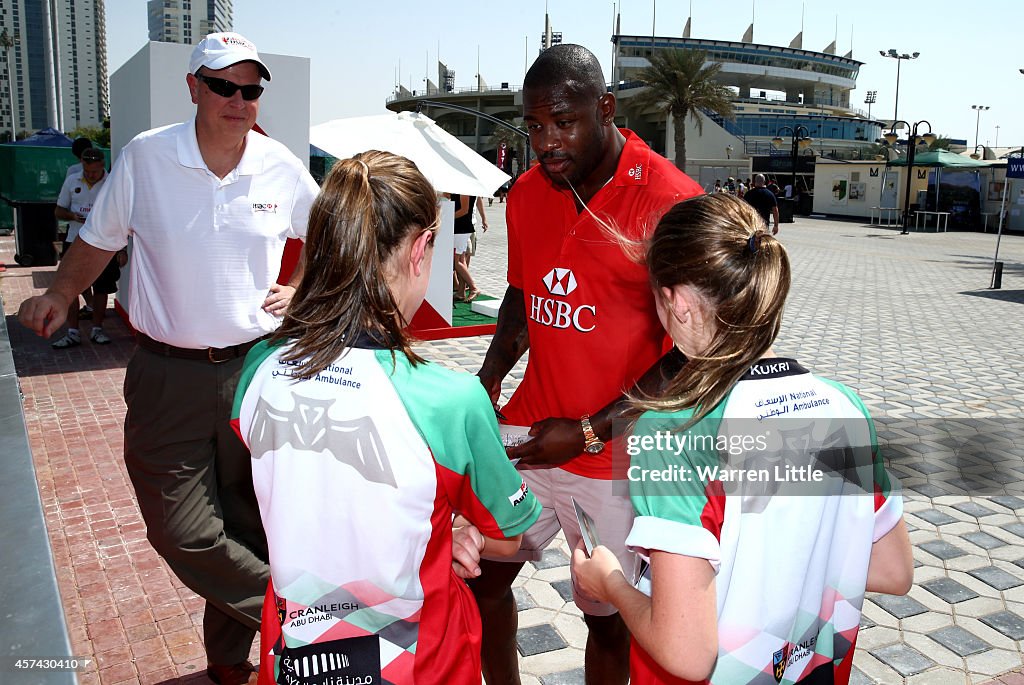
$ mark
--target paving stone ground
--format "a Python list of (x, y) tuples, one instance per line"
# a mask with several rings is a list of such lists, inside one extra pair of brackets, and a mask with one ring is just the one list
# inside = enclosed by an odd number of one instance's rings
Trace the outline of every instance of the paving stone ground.
[[(801, 218), (781, 231), (794, 265), (793, 286), (777, 351), (856, 389), (873, 413), (890, 468), (902, 481), (916, 564), (915, 586), (906, 598), (868, 597), (855, 660), (854, 683), (1023, 684), (1024, 617), (1024, 382), (1019, 371), (1024, 330), (1024, 236), (1003, 237), (1003, 289), (988, 290), (995, 236), (969, 233), (911, 234), (856, 223)], [(99, 666), (81, 675), (83, 684), (202, 682), (201, 601), (179, 583), (150, 548), (120, 456), (124, 407), (121, 392), (124, 368), (133, 346), (128, 331), (116, 320), (107, 325), (115, 343), (56, 352), (18, 326), (12, 316), (23, 299), (47, 286), (54, 269), (12, 266), (13, 239), (0, 238), (0, 260), (9, 266), (0, 283), (25, 403), (25, 413), (74, 652), (95, 657)], [(519, 650), (526, 684), (582, 683), (584, 624), (569, 597), (568, 551), (560, 537), (541, 562), (527, 565), (515, 584), (520, 610)], [(485, 293), (503, 294), (505, 234), (502, 205), (488, 207), (492, 230), (482, 235), (471, 267)], [(488, 337), (441, 340), (421, 345), (423, 355), (453, 368), (476, 371), (487, 347)], [(508, 395), (523, 375), (521, 363), (504, 383)]]

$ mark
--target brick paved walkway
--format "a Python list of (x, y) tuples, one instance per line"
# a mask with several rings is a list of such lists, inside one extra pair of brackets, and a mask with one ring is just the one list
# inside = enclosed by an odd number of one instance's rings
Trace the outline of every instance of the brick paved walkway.
[[(877, 418), (880, 437), (905, 488), (917, 568), (915, 586), (906, 599), (874, 597), (866, 601), (854, 683), (982, 683), (1021, 668), (1024, 613), (1024, 384), (1019, 369), (1024, 331), (1024, 237), (1003, 238), (1004, 289), (987, 291), (994, 236), (956, 233), (898, 236), (896, 231), (850, 223), (802, 219), (782, 229), (794, 263), (794, 286), (777, 350), (857, 389)], [(200, 601), (174, 578), (149, 547), (121, 459), (122, 378), (133, 345), (125, 328), (114, 319), (105, 326), (115, 342), (105, 348), (89, 344), (59, 353), (21, 329), (11, 317), (23, 299), (45, 287), (54, 269), (12, 267), (12, 239), (0, 238), (0, 261), (9, 265), (0, 282), (25, 403), (25, 412), (74, 652), (97, 657), (98, 668), (83, 674), (80, 682), (204, 682)], [(563, 542), (536, 565), (528, 565), (515, 585), (520, 604), (520, 646), (525, 683), (581, 683), (583, 624), (569, 598), (568, 559)], [(503, 293), (504, 224), (497, 204), (489, 209), (492, 230), (482, 236), (472, 269), (486, 293)], [(450, 367), (476, 371), (487, 346), (486, 337), (439, 341), (422, 346), (424, 355)], [(1024, 685), (1024, 675), (1016, 673), (992, 682)], [(522, 373), (519, 365), (504, 387), (511, 392)]]

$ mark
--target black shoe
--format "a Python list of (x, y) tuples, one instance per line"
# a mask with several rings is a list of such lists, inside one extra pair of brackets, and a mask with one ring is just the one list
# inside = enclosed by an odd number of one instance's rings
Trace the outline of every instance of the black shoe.
[(218, 685), (255, 685), (258, 681), (258, 672), (251, 662), (247, 660), (237, 664), (229, 665), (222, 665), (208, 664), (207, 675), (212, 681)]

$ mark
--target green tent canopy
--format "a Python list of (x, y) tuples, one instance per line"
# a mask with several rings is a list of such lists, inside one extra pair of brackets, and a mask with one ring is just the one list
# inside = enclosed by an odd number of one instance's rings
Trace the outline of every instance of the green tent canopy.
[[(914, 167), (964, 168), (978, 168), (991, 166), (988, 163), (944, 150), (932, 150), (925, 152), (919, 152), (914, 155)], [(890, 161), (887, 166), (894, 167), (901, 167), (906, 166), (906, 157)]]

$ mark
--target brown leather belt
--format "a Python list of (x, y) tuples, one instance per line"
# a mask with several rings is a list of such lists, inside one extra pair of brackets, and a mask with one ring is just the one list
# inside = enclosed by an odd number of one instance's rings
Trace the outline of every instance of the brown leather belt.
[(153, 339), (140, 332), (136, 332), (136, 341), (139, 346), (153, 353), (168, 357), (209, 362), (214, 364), (223, 363), (243, 356), (260, 341), (267, 339), (269, 335), (261, 337), (251, 341), (237, 345), (223, 348), (209, 348), (197, 349), (176, 347)]

